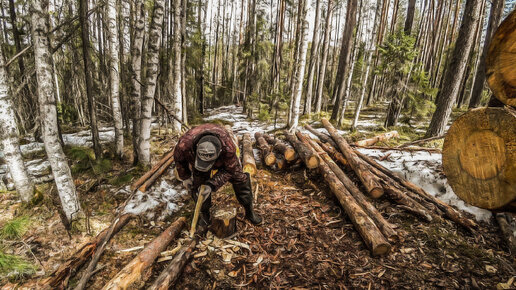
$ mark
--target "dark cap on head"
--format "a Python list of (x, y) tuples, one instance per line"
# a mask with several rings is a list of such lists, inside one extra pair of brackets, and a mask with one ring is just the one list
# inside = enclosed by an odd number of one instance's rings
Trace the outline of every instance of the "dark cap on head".
[(221, 143), (219, 139), (215, 136), (211, 135), (208, 135), (201, 137), (197, 143), (195, 164), (194, 165), (197, 170), (202, 172), (206, 172), (210, 170), (216, 161), (220, 154), (221, 148)]

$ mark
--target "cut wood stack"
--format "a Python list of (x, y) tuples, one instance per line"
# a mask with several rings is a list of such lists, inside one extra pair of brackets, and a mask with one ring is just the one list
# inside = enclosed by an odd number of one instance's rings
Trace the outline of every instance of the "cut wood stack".
[(289, 133), (285, 131), (284, 134), (289, 143), (294, 147), (301, 160), (302, 160), (307, 168), (311, 169), (318, 168), (319, 166), (320, 161), (317, 155), (313, 152), (309, 146), (298, 140), (294, 134)]
[(260, 150), (262, 155), (262, 158), (264, 162), (267, 166), (271, 166), (275, 164), (276, 162), (276, 157), (273, 152), (271, 147), (264, 138), (262, 133), (256, 131), (255, 135), (255, 139), (257, 146)]
[(242, 160), (243, 170), (244, 172), (248, 172), (251, 176), (255, 176), (257, 172), (256, 162), (254, 156), (252, 145), (251, 137), (249, 133), (247, 133), (243, 135), (242, 142)]
[(293, 162), (297, 159), (297, 155), (295, 149), (290, 146), (286, 144), (279, 139), (271, 136), (272, 135), (266, 134), (264, 132), (263, 136), (266, 141), (272, 146), (273, 150), (276, 154), (276, 158), (280, 157), (281, 158), (288, 162)]

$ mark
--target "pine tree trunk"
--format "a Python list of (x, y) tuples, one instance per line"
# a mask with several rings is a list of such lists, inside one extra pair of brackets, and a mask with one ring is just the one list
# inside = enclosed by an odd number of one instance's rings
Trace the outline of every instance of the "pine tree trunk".
[[(182, 107), (181, 70), (181, 11), (180, 1), (174, 1), (174, 40), (173, 47), (174, 53), (174, 57), (170, 59), (169, 76), (169, 80), (173, 80), (171, 89), (172, 95), (172, 108), (173, 112), (178, 118), (182, 118)], [(173, 120), (173, 128), (174, 132), (179, 133), (181, 132), (181, 123), (176, 120)]]
[[(414, 20), (415, 8), (416, 0), (409, 0), (408, 3), (406, 19), (404, 27), (404, 31), (406, 35), (410, 35), (412, 31), (413, 21)], [(451, 0), (449, 1), (452, 2)]]
[[(164, 0), (155, 0), (154, 5), (151, 23), (149, 28), (149, 32), (147, 52), (147, 56), (146, 79), (145, 83), (146, 85), (142, 100), (142, 104), (141, 127), (138, 154), (139, 152), (139, 162), (145, 165), (150, 165), (150, 143), (151, 121), (154, 98), (159, 67), (159, 50), (161, 43), (161, 28), (163, 20), (164, 4)], [(179, 84), (179, 91), (181, 89)]]
[(3, 153), (8, 166), (10, 175), (14, 182), (16, 190), (24, 202), (30, 202), (34, 194), (34, 186), (28, 174), (22, 158), (21, 151), (19, 145), (19, 135), (15, 116), (13, 103), (11, 97), (8, 93), (9, 89), (7, 75), (4, 65), (4, 59), (2, 51), (0, 49), (0, 112), (2, 112), (0, 115), (0, 148)]
[(143, 43), (145, 23), (145, 7), (143, 2), (141, 2), (136, 4), (135, 9), (135, 25), (132, 26), (134, 30), (133, 41), (131, 48), (131, 62), (130, 69), (131, 85), (130, 89), (131, 103), (131, 111), (133, 116), (132, 120), (133, 124), (132, 136), (133, 150), (133, 164), (137, 164), (139, 161), (139, 145), (141, 122), (141, 97), (142, 81), (141, 72)]
[(86, 92), (88, 101), (88, 105), (90, 117), (90, 123), (92, 134), (93, 148), (97, 159), (102, 158), (102, 150), (99, 136), (97, 120), (96, 98), (95, 96), (96, 92), (92, 69), (94, 68), (90, 53), (90, 45), (88, 11), (88, 0), (79, 0), (79, 19), (81, 27), (81, 33), (83, 60), (84, 71), (86, 86)]
[(118, 41), (117, 18), (116, 0), (109, 0), (107, 4), (109, 39), (110, 67), (110, 74), (111, 96), (115, 133), (115, 145), (116, 155), (121, 159), (123, 155), (123, 121), (119, 95), (120, 79), (120, 65)]
[(326, 71), (328, 55), (329, 37), (330, 37), (331, 29), (332, 14), (334, 7), (332, 6), (333, 2), (332, 0), (328, 0), (328, 4), (327, 10), (325, 27), (322, 50), (322, 55), (319, 70), (319, 75), (317, 79), (318, 83), (317, 84), (317, 89), (316, 100), (315, 113), (319, 113), (321, 111), (322, 105), (324, 82)]
[(444, 79), (442, 89), (438, 94), (438, 102), (427, 132), (426, 137), (438, 136), (443, 134), (460, 87), (460, 83), (466, 68), (469, 53), (472, 48), (475, 34), (475, 27), (479, 20), (481, 13), (480, 9), (482, 4), (482, 0), (467, 0), (465, 7), (464, 15), (455, 47), (451, 56), (451, 62)]
[(486, 63), (485, 61), (486, 57), (492, 37), (498, 26), (500, 22), (505, 4), (505, 0), (492, 0), (491, 8), (488, 25), (484, 42), (483, 50), (476, 73), (472, 90), (472, 93), (469, 105), (469, 108), (479, 107), (485, 82), (486, 78), (485, 70), (486, 68)]
[(58, 128), (57, 112), (54, 89), (51, 54), (50, 49), (50, 42), (48, 36), (48, 1), (44, 0), (34, 0), (32, 3), (31, 20), (32, 34), (34, 50), (36, 75), (37, 79), (37, 90), (40, 107), (40, 114), (42, 122), (43, 136), (46, 151), (51, 167), (57, 189), (66, 218), (70, 221), (79, 218), (82, 212), (77, 195), (76, 190), (68, 163), (60, 142), (57, 128)]

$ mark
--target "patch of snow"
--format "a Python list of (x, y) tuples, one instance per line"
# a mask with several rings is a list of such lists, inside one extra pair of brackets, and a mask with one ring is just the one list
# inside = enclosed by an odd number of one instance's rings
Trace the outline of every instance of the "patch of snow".
[(360, 152), (376, 159), (376, 161), (391, 171), (422, 187), (426, 191), (430, 194), (449, 204), (474, 215), (477, 220), (482, 221), (488, 221), (493, 214), (489, 211), (485, 210), (467, 204), (463, 201), (454, 193), (442, 171), (442, 155), (439, 153), (432, 153), (424, 151), (415, 152), (399, 151), (389, 151), (389, 157), (382, 161), (378, 160), (388, 152), (373, 149), (357, 148)]

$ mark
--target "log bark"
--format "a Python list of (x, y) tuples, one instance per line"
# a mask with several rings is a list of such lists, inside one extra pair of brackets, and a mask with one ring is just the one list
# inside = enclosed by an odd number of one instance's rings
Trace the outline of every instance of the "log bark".
[(417, 194), (436, 205), (445, 215), (449, 219), (470, 230), (473, 228), (477, 227), (477, 224), (472, 220), (465, 217), (459, 212), (449, 205), (445, 203), (433, 196), (429, 194), (419, 186), (389, 171), (389, 170), (373, 160), (369, 157), (357, 151), (356, 150), (357, 155), (369, 164), (388, 176), (396, 181), (407, 189)]
[(514, 218), (510, 215), (512, 214), (504, 213), (496, 213), (495, 215), (496, 219), (501, 231), (502, 236), (506, 243), (510, 251), (510, 253), (515, 254), (516, 252), (516, 237), (514, 234), (513, 230), (511, 229), (511, 225), (510, 220)]
[[(387, 254), (390, 250), (391, 246), (371, 218), (366, 213), (327, 164), (326, 162), (320, 162), (318, 167), (325, 180), (334, 194), (335, 194), (344, 210), (353, 223), (355, 227), (363, 239), (366, 245), (374, 256), (383, 255)], [(309, 142), (305, 143), (305, 145), (310, 146)]]
[(277, 138), (271, 136), (271, 135), (267, 134), (263, 134), (264, 139), (271, 145), (274, 152), (281, 154), (284, 158), (286, 160), (290, 162), (294, 161), (297, 157), (295, 150), (290, 146), (286, 144)]
[(343, 165), (347, 167), (349, 167), (349, 164), (343, 155), (334, 148), (320, 141), (318, 143), (324, 151), (328, 153), (331, 157), (339, 162)]
[(311, 150), (311, 148), (307, 145), (298, 140), (295, 135), (292, 134), (285, 131), (284, 133), (286, 138), (295, 149), (300, 158), (305, 164), (307, 168), (312, 169), (319, 167), (320, 160), (319, 159), (315, 153)]
[(149, 188), (154, 184), (157, 179), (163, 175), (165, 171), (169, 168), (174, 161), (174, 157), (170, 157), (164, 164), (160, 166), (158, 170), (153, 174), (151, 176), (147, 181), (145, 181), (143, 185), (138, 188), (142, 192), (146, 192), (148, 188)]
[(271, 146), (269, 146), (267, 142), (264, 138), (262, 133), (256, 132), (255, 135), (255, 139), (262, 154), (262, 155), (264, 162), (267, 166), (271, 166), (275, 164), (276, 160), (275, 156), (272, 150)]
[(403, 209), (417, 216), (428, 222), (433, 221), (433, 217), (422, 205), (418, 203), (413, 199), (405, 192), (401, 190), (395, 186), (384, 181), (382, 181), (382, 185), (384, 189), (387, 196), (393, 201), (401, 205)]
[(323, 118), (322, 122), (324, 126), (329, 133), (337, 144), (342, 153), (346, 158), (350, 166), (355, 172), (359, 178), (361, 180), (369, 195), (374, 198), (378, 198), (382, 196), (384, 192), (380, 183), (379, 179), (370, 172), (367, 168), (366, 164), (356, 155), (354, 151), (343, 137), (339, 135), (337, 131), (329, 121)]
[(130, 214), (125, 214), (120, 217), (119, 221), (101, 232), (92, 240), (84, 245), (55, 271), (51, 275), (40, 282), (39, 284), (42, 288), (61, 289), (65, 289), (67, 286), (69, 278), (84, 264), (89, 260), (97, 250), (98, 246), (104, 241), (110, 230), (113, 226), (112, 237), (122, 229), (134, 216)]
[(174, 151), (175, 150), (171, 150), (165, 154), (163, 158), (141, 177), (135, 182), (131, 185), (131, 190), (134, 190), (138, 188), (148, 180), (154, 173), (160, 169), (162, 165), (166, 163), (169, 159), (173, 157)]
[(306, 129), (311, 133), (315, 135), (321, 141), (329, 144), (334, 148), (338, 148), (337, 144), (333, 140), (330, 136), (322, 132), (316, 130), (308, 124), (303, 127)]
[(369, 202), (364, 195), (348, 176), (344, 172), (317, 143), (312, 140), (309, 140), (311, 145), (319, 155), (323, 161), (325, 161), (328, 166), (339, 179), (367, 214), (371, 217), (382, 233), (388, 240), (394, 240), (398, 239), (398, 235), (394, 229), (395, 227), (384, 218), (374, 205)]
[(232, 235), (236, 232), (237, 228), (236, 227), (236, 217), (237, 213), (236, 208), (232, 207), (224, 207), (215, 209), (212, 219), (211, 225), (210, 229), (217, 237), (222, 239)]
[(288, 164), (284, 157), (282, 156), (276, 156), (276, 166), (278, 170), (282, 170), (287, 168)]
[(388, 140), (392, 138), (398, 138), (400, 134), (396, 131), (391, 131), (389, 132), (383, 133), (373, 137), (355, 142), (355, 145), (360, 146), (371, 146), (379, 142)]
[(257, 172), (256, 162), (254, 156), (252, 145), (251, 137), (249, 133), (245, 133), (243, 136), (242, 143), (242, 156), (243, 170), (244, 172), (248, 172), (251, 176), (255, 176)]
[(128, 289), (136, 282), (141, 279), (144, 272), (148, 269), (163, 250), (169, 245), (171, 241), (177, 237), (186, 223), (186, 218), (182, 217), (178, 219), (163, 232), (151, 242), (130, 262), (114, 277), (102, 288), (105, 289)]

